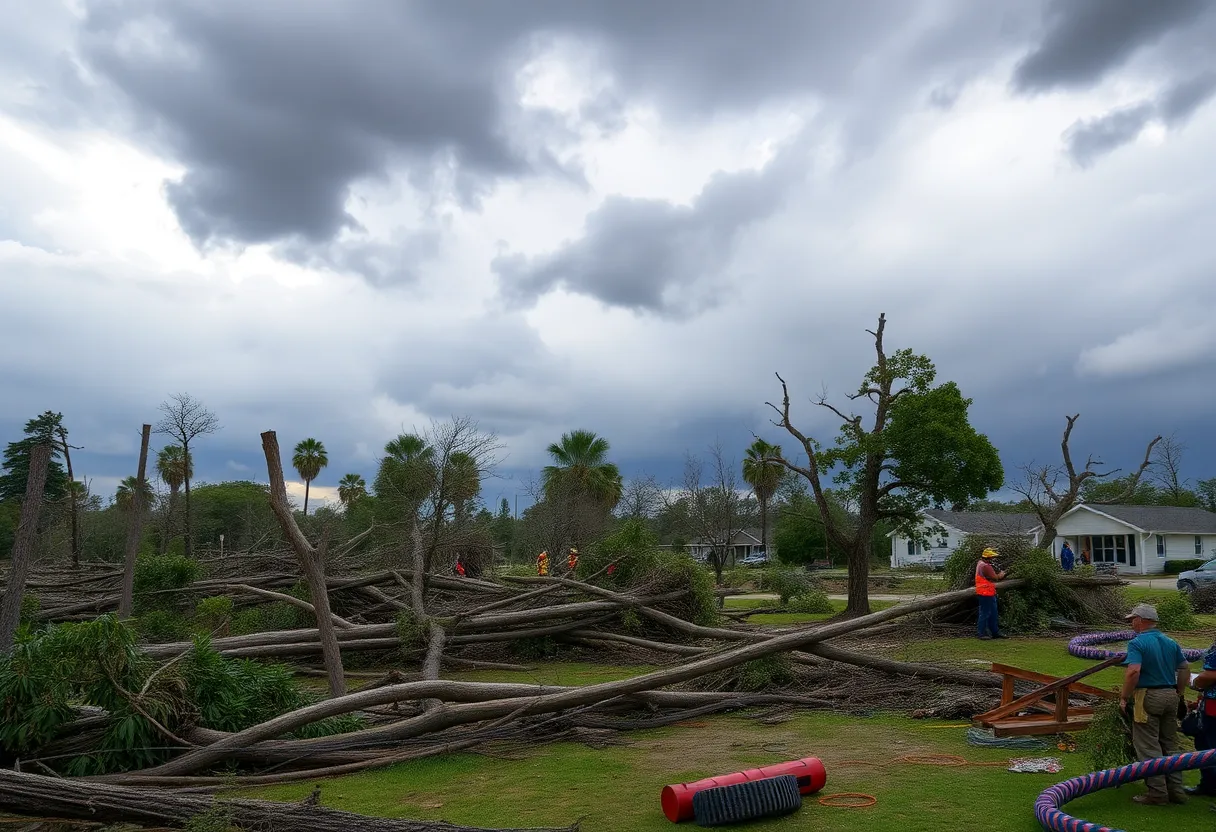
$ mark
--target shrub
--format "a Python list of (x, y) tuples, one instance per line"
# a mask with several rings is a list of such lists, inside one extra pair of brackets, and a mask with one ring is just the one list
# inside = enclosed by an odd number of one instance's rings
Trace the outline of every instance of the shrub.
[(781, 655), (772, 655), (748, 662), (740, 666), (737, 673), (737, 686), (740, 691), (759, 691), (790, 684), (795, 680), (788, 657)]
[(1206, 586), (1197, 589), (1190, 594), (1190, 598), (1191, 604), (1195, 612), (1206, 614), (1216, 613), (1216, 586)]
[(1092, 770), (1097, 771), (1114, 768), (1131, 763), (1136, 759), (1125, 717), (1119, 707), (1118, 702), (1106, 700), (1100, 702), (1095, 706), (1093, 719), (1088, 729), (1080, 735), (1080, 744), (1088, 759)]
[(160, 643), (181, 641), (187, 639), (192, 632), (186, 619), (174, 612), (156, 609), (147, 612), (135, 619), (134, 623), (136, 630), (142, 638), (149, 642)]
[(798, 595), (791, 599), (787, 607), (790, 612), (801, 614), (825, 614), (834, 612), (833, 606), (826, 593), (817, 589), (812, 589)]
[(1185, 594), (1178, 592), (1171, 592), (1156, 603), (1160, 628), (1169, 631), (1191, 631), (1198, 628), (1198, 622), (1195, 616), (1190, 600)]
[(36, 616), (40, 610), (40, 601), (37, 595), (28, 592), (23, 595), (21, 600), (19, 616), (19, 623), (26, 625), (32, 625)]
[(167, 554), (141, 557), (137, 559), (133, 578), (134, 610), (136, 614), (152, 610), (165, 610), (177, 608), (179, 599), (170, 590), (181, 589), (198, 579), (202, 570), (197, 562), (180, 555)]
[(202, 599), (198, 602), (195, 612), (195, 618), (197, 625), (207, 632), (225, 631), (230, 628), (234, 606), (233, 600), (226, 596), (215, 596)]
[(765, 570), (759, 585), (760, 591), (778, 593), (782, 605), (787, 604), (791, 598), (805, 593), (816, 588), (816, 581), (804, 570), (785, 567), (770, 567)]
[(767, 569), (752, 569), (744, 567), (736, 567), (722, 571), (722, 586), (729, 588), (741, 588), (762, 582)]
[(401, 610), (397, 617), (396, 624), (397, 634), (401, 641), (400, 650), (406, 653), (412, 653), (426, 648), (426, 632), (411, 610)]
[(1177, 575), (1182, 572), (1197, 569), (1208, 561), (1201, 559), (1180, 559), (1178, 560), (1166, 560), (1164, 567), (1164, 574)]

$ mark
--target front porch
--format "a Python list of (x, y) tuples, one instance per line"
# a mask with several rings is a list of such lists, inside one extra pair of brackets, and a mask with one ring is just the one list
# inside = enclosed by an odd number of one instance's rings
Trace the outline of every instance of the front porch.
[(1068, 543), (1075, 556), (1075, 563), (1079, 565), (1084, 562), (1083, 553), (1088, 551), (1092, 563), (1096, 565), (1105, 564), (1112, 566), (1121, 573), (1145, 574), (1143, 542), (1138, 534), (1097, 534), (1072, 533), (1058, 537), (1054, 554), (1058, 558), (1064, 542)]

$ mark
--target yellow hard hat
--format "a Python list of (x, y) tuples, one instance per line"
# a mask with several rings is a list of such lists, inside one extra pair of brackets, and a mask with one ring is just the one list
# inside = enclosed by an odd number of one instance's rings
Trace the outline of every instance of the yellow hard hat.
[(995, 550), (991, 548), (986, 548), (982, 553), (982, 558), (994, 558), (999, 556), (999, 553)]

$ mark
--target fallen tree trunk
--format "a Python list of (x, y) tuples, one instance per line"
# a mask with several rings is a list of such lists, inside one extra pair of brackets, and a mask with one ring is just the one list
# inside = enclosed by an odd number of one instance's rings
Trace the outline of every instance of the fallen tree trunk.
[[(229, 824), (245, 829), (266, 829), (278, 832), (434, 832), (487, 832), (486, 828), (456, 825), (441, 821), (425, 821), (368, 817), (343, 811), (305, 804), (243, 799), (218, 799), (208, 796), (139, 789), (0, 770), (0, 810), (25, 815), (76, 819), (109, 823), (134, 823), (150, 826), (182, 826), (191, 819), (212, 812), (222, 813)], [(568, 827), (524, 830), (518, 832), (576, 832), (576, 824)]]

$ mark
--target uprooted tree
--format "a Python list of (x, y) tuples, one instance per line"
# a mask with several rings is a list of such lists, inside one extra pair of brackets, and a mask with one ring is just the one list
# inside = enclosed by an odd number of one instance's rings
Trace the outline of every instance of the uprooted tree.
[[(1012, 486), (1013, 490), (1023, 496), (1043, 526), (1044, 532), (1040, 539), (1049, 548), (1056, 538), (1058, 524), (1063, 515), (1076, 506), (1088, 486), (1111, 477), (1120, 470), (1097, 471), (1106, 464), (1089, 454), (1083, 468), (1078, 470), (1073, 460), (1070, 444), (1073, 430), (1080, 414), (1066, 416), (1066, 423), (1061, 442), (1062, 464), (1028, 464), (1023, 467), (1023, 479)], [(1121, 487), (1100, 494), (1092, 493), (1086, 499), (1086, 503), (1112, 505), (1124, 502), (1137, 491), (1143, 476), (1153, 463), (1153, 451), (1163, 438), (1159, 435), (1148, 443), (1143, 460), (1135, 471), (1120, 481)]]
[[(1001, 487), (1005, 478), (999, 455), (987, 437), (973, 429), (967, 416), (971, 400), (963, 397), (954, 381), (934, 386), (937, 371), (929, 358), (904, 348), (888, 355), (884, 347), (885, 313), (880, 315), (876, 330), (866, 330), (873, 338), (877, 360), (850, 401), (866, 400), (874, 408), (868, 427), (862, 416), (844, 411), (820, 396), (814, 404), (833, 413), (842, 423), (835, 445), (829, 448), (793, 424), (788, 384), (778, 373), (783, 395), (780, 405), (769, 404), (779, 416), (774, 422), (796, 439), (806, 459), (796, 461), (782, 453), (773, 459), (808, 480), (826, 533), (832, 545), (846, 553), (849, 573), (847, 617), (869, 613), (868, 580), (875, 525), (884, 520), (900, 531), (916, 535), (921, 510), (936, 505), (962, 506)], [(827, 492), (827, 477), (832, 476), (850, 510), (843, 516), (832, 511)]]

